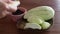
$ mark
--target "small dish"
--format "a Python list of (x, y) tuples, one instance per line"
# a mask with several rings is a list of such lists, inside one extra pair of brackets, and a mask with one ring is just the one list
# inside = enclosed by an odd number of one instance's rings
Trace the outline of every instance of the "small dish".
[(9, 13), (9, 17), (10, 17), (12, 21), (17, 22), (20, 18), (24, 17), (23, 16), (27, 11), (28, 10), (22, 7), (19, 7), (16, 12), (14, 12), (10, 14)]
[[(23, 7), (19, 7), (17, 11), (19, 11), (19, 12), (15, 13), (15, 12), (10, 15), (11, 19), (15, 22), (17, 23), (17, 28), (20, 30), (28, 31), (29, 30), (33, 30), (34, 31), (39, 29), (30, 29), (32, 28), (27, 29), (23, 29), (25, 25), (28, 21), (27, 20), (23, 18), (24, 14), (28, 11), (24, 8)], [(38, 31), (45, 31), (49, 29), (53, 24), (53, 18), (50, 18), (52, 19), (45, 21), (48, 22), (52, 25), (47, 29), (43, 29)], [(19, 14), (20, 11), (21, 12), (22, 10), (22, 13)]]
[[(33, 31), (31, 30), (35, 31), (39, 29), (30, 29), (32, 28), (27, 29), (23, 29), (25, 25), (25, 23), (29, 22), (28, 21), (22, 17), (22, 18), (17, 21), (17, 27), (19, 30), (28, 31)], [(50, 19), (45, 22), (49, 22), (51, 25), (49, 28), (40, 30), (38, 31), (45, 31), (49, 29), (53, 24), (53, 18)]]

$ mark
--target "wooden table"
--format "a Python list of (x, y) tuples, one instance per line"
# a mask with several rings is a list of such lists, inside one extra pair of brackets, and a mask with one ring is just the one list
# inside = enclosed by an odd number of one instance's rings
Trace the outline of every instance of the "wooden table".
[[(27, 32), (22, 31), (21, 30), (19, 34), (60, 34), (60, 3), (59, 5), (60, 1), (60, 0), (20, 0), (21, 2), (21, 7), (24, 7), (29, 10), (30, 9), (37, 6), (47, 6), (45, 5), (53, 7), (55, 11), (54, 23), (52, 27), (47, 31), (41, 32), (38, 31), (34, 32), (36, 31), (29, 32), (25, 31)], [(0, 19), (0, 34), (18, 34), (17, 27), (16, 28), (16, 23), (12, 21), (9, 17), (4, 17), (6, 18)]]

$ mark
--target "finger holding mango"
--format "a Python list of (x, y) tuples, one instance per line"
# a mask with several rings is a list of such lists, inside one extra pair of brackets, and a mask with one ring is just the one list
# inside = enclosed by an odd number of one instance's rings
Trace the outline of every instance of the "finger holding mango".
[(0, 18), (2, 18), (6, 16), (8, 14), (16, 11), (17, 10), (17, 6), (21, 3), (19, 1), (15, 1), (9, 0), (0, 0)]

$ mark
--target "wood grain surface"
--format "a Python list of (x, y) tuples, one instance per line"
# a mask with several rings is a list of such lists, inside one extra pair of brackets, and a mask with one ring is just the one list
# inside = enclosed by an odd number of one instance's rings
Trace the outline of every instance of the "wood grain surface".
[(16, 23), (12, 21), (12, 19), (7, 16), (5, 18), (1, 19), (0, 20), (0, 34), (55, 34), (60, 34), (60, 0), (20, 0), (21, 4), (20, 6), (25, 8), (29, 10), (29, 9), (39, 6), (49, 6), (53, 7), (55, 11), (54, 22), (53, 26), (47, 31), (42, 32), (38, 31), (33, 31), (29, 32), (27, 31), (23, 32), (25, 31), (21, 31), (18, 33), (18, 31), (16, 25)]

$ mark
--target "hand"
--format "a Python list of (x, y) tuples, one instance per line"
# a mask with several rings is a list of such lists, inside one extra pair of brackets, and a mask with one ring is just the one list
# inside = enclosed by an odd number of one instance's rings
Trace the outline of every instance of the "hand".
[(17, 10), (17, 6), (21, 3), (19, 1), (15, 1), (9, 0), (0, 0), (0, 18), (3, 18), (4, 17), (11, 12), (15, 12)]

